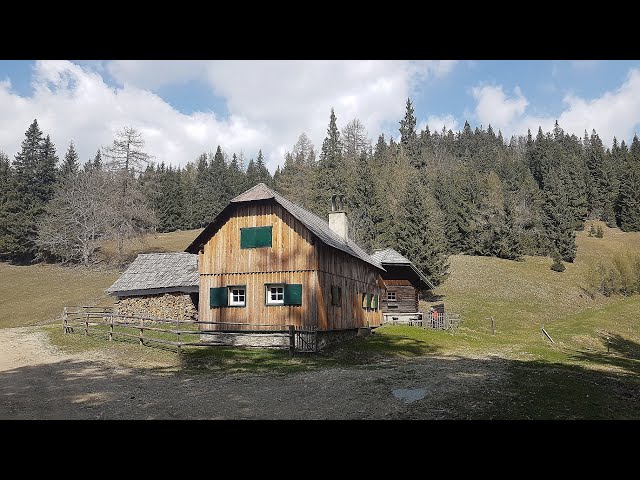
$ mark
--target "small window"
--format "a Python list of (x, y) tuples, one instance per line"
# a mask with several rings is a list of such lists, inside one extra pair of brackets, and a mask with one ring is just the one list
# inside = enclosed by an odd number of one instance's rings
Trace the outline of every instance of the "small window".
[(367, 307), (367, 293), (362, 293), (362, 300), (361, 304), (363, 309), (366, 309)]
[(229, 294), (229, 306), (246, 306), (246, 286), (233, 286), (228, 288)]
[(332, 286), (331, 289), (331, 301), (332, 305), (340, 306), (341, 304), (342, 295), (342, 291), (341, 287), (336, 286)]
[(266, 285), (266, 303), (269, 305), (284, 305), (284, 285)]
[(396, 292), (394, 291), (390, 291), (388, 292), (387, 293), (387, 300), (390, 301), (396, 301)]

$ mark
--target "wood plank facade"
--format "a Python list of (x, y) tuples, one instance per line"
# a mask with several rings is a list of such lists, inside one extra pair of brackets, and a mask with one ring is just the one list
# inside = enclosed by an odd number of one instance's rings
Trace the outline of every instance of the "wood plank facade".
[[(314, 326), (320, 331), (352, 329), (369, 325), (376, 326), (382, 323), (382, 309), (378, 308), (362, 308), (362, 293), (383, 296), (379, 281), (379, 271), (373, 265), (324, 244), (300, 221), (273, 199), (234, 203), (224, 218), (218, 218), (219, 225), (199, 251), (200, 296), (199, 317), (201, 321), (242, 323), (238, 326), (210, 325), (206, 329), (233, 330), (252, 330), (251, 324)], [(302, 305), (266, 305), (265, 284), (302, 284)], [(209, 300), (210, 289), (234, 285), (246, 286), (246, 304), (241, 307), (229, 306), (211, 307)], [(241, 248), (240, 239), (242, 227), (272, 227), (272, 242), (270, 247)], [(331, 286), (340, 286), (342, 292), (340, 305), (332, 305)]]
[(419, 304), (419, 299), (418, 290), (407, 280), (384, 279), (386, 290), (386, 294), (382, 296), (381, 307), (383, 313), (393, 314), (394, 313), (414, 313), (418, 312)]

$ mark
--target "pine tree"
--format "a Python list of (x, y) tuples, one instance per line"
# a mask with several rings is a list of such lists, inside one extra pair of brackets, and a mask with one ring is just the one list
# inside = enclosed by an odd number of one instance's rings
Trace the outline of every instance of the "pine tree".
[(37, 252), (35, 241), (37, 234), (37, 222), (44, 212), (46, 204), (53, 196), (56, 173), (56, 166), (57, 158), (54, 146), (49, 137), (43, 140), (41, 131), (35, 119), (25, 134), (26, 138), (22, 141), (20, 153), (16, 155), (13, 165), (12, 188), (8, 194), (5, 202), (5, 206), (0, 223), (0, 255), (16, 262), (31, 262), (36, 258)]
[(433, 284), (437, 285), (443, 281), (447, 274), (448, 266), (447, 258), (445, 254), (446, 244), (444, 233), (442, 214), (431, 194), (426, 188), (423, 178), (417, 172), (410, 177), (406, 188), (402, 194), (398, 207), (397, 216), (390, 246), (412, 261), (420, 271), (422, 271)]
[(623, 151), (622, 170), (624, 173), (620, 178), (619, 196), (617, 200), (616, 214), (619, 226), (624, 231), (640, 231), (640, 141), (637, 136), (634, 136), (629, 152)]
[(347, 195), (347, 200), (350, 210), (349, 223), (350, 221), (350, 232), (357, 243), (367, 250), (372, 250), (374, 246), (374, 240), (376, 236), (376, 225), (381, 221), (380, 214), (381, 210), (376, 202), (374, 178), (370, 158), (365, 150), (359, 156), (356, 166), (349, 193)]
[(343, 150), (335, 114), (332, 107), (327, 134), (324, 140), (319, 158), (316, 180), (314, 200), (311, 210), (324, 218), (328, 209), (329, 199), (332, 194), (346, 194), (348, 174), (343, 167), (343, 163), (342, 152)]
[(416, 127), (417, 120), (414, 114), (414, 110), (410, 99), (408, 98), (407, 100), (404, 119), (400, 121), (400, 126), (399, 130), (400, 134), (400, 143), (405, 150), (411, 164), (415, 166), (419, 166), (418, 151)]
[(234, 197), (241, 193), (247, 189), (245, 175), (243, 171), (241, 171), (238, 158), (235, 152), (232, 156), (232, 160), (228, 167), (227, 175), (229, 187), (230, 196)]
[(163, 162), (158, 172), (158, 184), (157, 195), (155, 196), (154, 209), (158, 218), (158, 231), (163, 232), (171, 232), (183, 228), (184, 224), (183, 220), (184, 204), (184, 199), (181, 188), (180, 177), (180, 169), (166, 168)]
[(551, 247), (552, 251), (557, 251), (560, 256), (564, 261), (573, 262), (576, 252), (575, 233), (573, 227), (573, 221), (571, 212), (565, 187), (561, 180), (560, 173), (556, 167), (551, 167), (547, 175), (544, 188), (545, 200), (544, 206), (546, 231), (551, 243)]
[(60, 172), (60, 176), (63, 178), (68, 178), (74, 175), (78, 172), (79, 168), (79, 158), (76, 152), (73, 142), (70, 142), (69, 147), (65, 155), (63, 164), (62, 164)]
[(249, 186), (249, 188), (254, 186), (258, 183), (258, 174), (255, 161), (252, 157), (248, 164), (246, 173), (247, 183)]
[(272, 182), (272, 178), (265, 164), (261, 148), (258, 153), (257, 159), (255, 164), (256, 174), (256, 183), (263, 183), (268, 186), (271, 186)]

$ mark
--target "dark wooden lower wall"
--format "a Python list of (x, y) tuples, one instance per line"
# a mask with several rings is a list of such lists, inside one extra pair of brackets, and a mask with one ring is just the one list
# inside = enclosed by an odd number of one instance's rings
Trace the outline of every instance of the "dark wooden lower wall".
[(386, 291), (389, 292), (396, 292), (396, 301), (388, 301), (386, 293), (382, 296), (381, 304), (383, 313), (413, 313), (418, 312), (418, 291), (411, 285), (386, 285)]

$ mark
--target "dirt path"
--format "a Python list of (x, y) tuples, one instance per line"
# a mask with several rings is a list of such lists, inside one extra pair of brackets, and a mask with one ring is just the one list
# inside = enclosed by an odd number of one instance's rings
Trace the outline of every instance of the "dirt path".
[(285, 375), (253, 374), (206, 374), (162, 373), (122, 368), (107, 358), (63, 354), (49, 345), (46, 336), (36, 328), (0, 329), (0, 419), (298, 419), (349, 419), (468, 418), (476, 407), (473, 403), (488, 396), (481, 392), (493, 390), (503, 374), (502, 361), (453, 357), (434, 357), (402, 362), (386, 362), (359, 368), (331, 368)]

